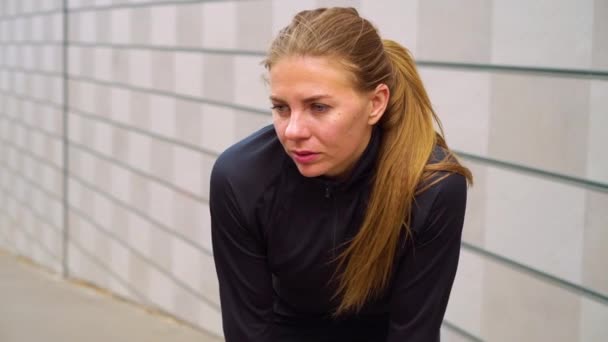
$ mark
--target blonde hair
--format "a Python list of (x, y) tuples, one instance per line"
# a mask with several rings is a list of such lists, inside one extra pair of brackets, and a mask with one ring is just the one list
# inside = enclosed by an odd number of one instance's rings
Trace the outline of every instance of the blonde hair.
[[(297, 55), (336, 58), (353, 76), (353, 86), (361, 91), (370, 91), (383, 82), (389, 87), (390, 95), (387, 109), (378, 124), (383, 130), (372, 190), (360, 230), (338, 258), (339, 281), (336, 296), (340, 296), (340, 303), (334, 315), (359, 311), (370, 298), (380, 295), (386, 288), (391, 274), (393, 261), (401, 234), (410, 237), (410, 213), (415, 196), (454, 172), (464, 175), (471, 184), (472, 178), (470, 171), (459, 164), (456, 158), (446, 145), (440, 121), (435, 113), (416, 69), (414, 60), (406, 48), (393, 41), (381, 39), (375, 27), (353, 8), (322, 8), (298, 13), (289, 25), (282, 30), (272, 43), (264, 63), (268, 71), (280, 58)], [(445, 150), (445, 157), (437, 163), (428, 164), (435, 144)], [(440, 132), (435, 131), (433, 122), (437, 123)], [(437, 176), (438, 171), (449, 171), (441, 176)]]

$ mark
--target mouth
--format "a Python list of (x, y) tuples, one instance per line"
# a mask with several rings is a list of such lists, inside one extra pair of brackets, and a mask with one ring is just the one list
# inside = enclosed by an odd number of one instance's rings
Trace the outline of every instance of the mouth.
[(292, 151), (292, 157), (297, 163), (304, 164), (308, 164), (313, 162), (318, 158), (319, 154), (320, 153), (304, 150), (295, 150), (297, 151)]

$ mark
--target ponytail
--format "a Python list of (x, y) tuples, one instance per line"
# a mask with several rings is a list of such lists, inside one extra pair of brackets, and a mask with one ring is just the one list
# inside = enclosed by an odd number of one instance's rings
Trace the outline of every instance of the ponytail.
[[(402, 46), (392, 40), (383, 40), (384, 50), (392, 68), (391, 76), (388, 81), (390, 96), (388, 107), (379, 123), (383, 133), (372, 190), (361, 229), (338, 259), (338, 268), (343, 270), (339, 278), (338, 294), (343, 297), (335, 315), (351, 311), (359, 311), (368, 299), (379, 295), (385, 290), (391, 276), (393, 262), (401, 235), (410, 238), (410, 224), (412, 204), (415, 196), (447, 176), (433, 177), (437, 171), (448, 170), (466, 175), (470, 182), (472, 178), (469, 171), (460, 165), (449, 151), (441, 133), (436, 133), (433, 124), (434, 119), (441, 131), (441, 124), (432, 107), (410, 53)], [(446, 149), (446, 158), (438, 163), (427, 165), (435, 144)], [(419, 184), (427, 184), (421, 189)]]

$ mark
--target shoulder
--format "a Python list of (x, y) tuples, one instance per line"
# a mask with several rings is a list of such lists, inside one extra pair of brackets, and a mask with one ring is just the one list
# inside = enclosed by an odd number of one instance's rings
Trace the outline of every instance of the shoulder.
[[(418, 242), (423, 243), (429, 241), (442, 234), (445, 229), (461, 230), (466, 208), (468, 183), (465, 176), (458, 173), (447, 171), (438, 171), (427, 182), (433, 185), (421, 193), (416, 196), (412, 209), (412, 222), (411, 226), (414, 234), (419, 236)], [(435, 148), (431, 157), (429, 163), (436, 163), (444, 159), (449, 155), (446, 151), (440, 148)]]
[(442, 205), (448, 204), (454, 201), (457, 203), (463, 203), (466, 201), (467, 189), (467, 180), (465, 176), (458, 173), (446, 171), (438, 171), (428, 182), (435, 183), (423, 192), (417, 195), (415, 200), (418, 205), (423, 205), (428, 213)]
[(211, 186), (210, 200), (214, 200), (217, 196), (229, 192), (239, 199), (250, 199), (263, 190), (281, 171), (286, 155), (272, 125), (258, 130), (230, 147), (220, 154), (214, 164), (211, 174)]

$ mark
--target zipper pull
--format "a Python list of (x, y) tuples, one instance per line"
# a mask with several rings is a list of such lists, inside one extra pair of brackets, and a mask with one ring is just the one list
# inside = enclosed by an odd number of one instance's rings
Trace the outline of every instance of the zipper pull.
[(330, 186), (326, 186), (325, 189), (325, 197), (329, 199), (331, 196), (331, 191)]

